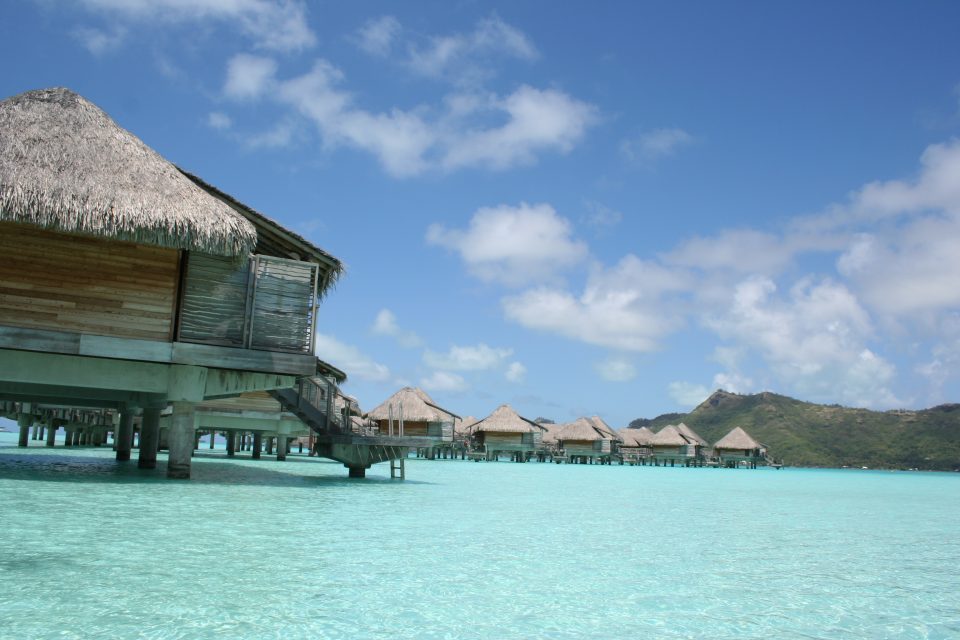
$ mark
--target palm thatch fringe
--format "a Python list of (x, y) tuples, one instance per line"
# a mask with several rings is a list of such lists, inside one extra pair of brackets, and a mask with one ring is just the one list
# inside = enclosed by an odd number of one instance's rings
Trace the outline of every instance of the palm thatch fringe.
[(762, 448), (762, 445), (754, 439), (744, 430), (740, 427), (735, 427), (714, 445), (714, 449), (741, 450), (749, 450)]
[(486, 432), (509, 433), (542, 433), (546, 430), (544, 426), (521, 416), (507, 403), (499, 407), (492, 413), (474, 426), (474, 433)]
[(675, 425), (667, 425), (662, 429), (650, 438), (650, 446), (683, 446), (694, 443), (693, 440), (684, 436)]
[(253, 251), (258, 237), (254, 226), (224, 203), (210, 196), (134, 135), (118, 126), (105, 112), (68, 89), (56, 88), (31, 91), (0, 101), (0, 220), (32, 225), (63, 232), (73, 232), (162, 247), (191, 250), (223, 256), (244, 256)]
[(631, 428), (624, 428), (617, 431), (623, 440), (625, 446), (630, 447), (646, 447), (650, 445), (650, 441), (654, 434), (648, 427), (642, 427), (637, 429)]
[(615, 439), (610, 435), (595, 425), (589, 418), (581, 417), (574, 421), (563, 426), (557, 436), (558, 441), (583, 441), (610, 440)]
[(426, 392), (419, 388), (405, 387), (395, 393), (381, 404), (366, 414), (366, 417), (375, 420), (387, 420), (391, 418), (396, 420), (400, 419), (399, 410), (402, 405), (402, 416), (404, 421), (421, 422), (454, 422), (459, 416), (438, 406)]

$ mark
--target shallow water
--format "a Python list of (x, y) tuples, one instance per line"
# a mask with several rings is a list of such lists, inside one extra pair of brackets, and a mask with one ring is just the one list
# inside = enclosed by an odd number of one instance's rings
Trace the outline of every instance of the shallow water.
[(293, 455), (287, 461), (234, 459), (202, 449), (189, 482), (166, 481), (163, 454), (157, 471), (140, 472), (134, 463), (116, 464), (110, 449), (15, 448), (16, 434), (1, 433), (0, 446), (0, 637), (5, 638), (431, 638), (959, 638), (960, 628), (960, 474), (822, 470), (729, 470), (408, 460), (406, 482), (390, 481), (387, 465), (373, 466), (365, 480), (348, 480), (342, 465)]

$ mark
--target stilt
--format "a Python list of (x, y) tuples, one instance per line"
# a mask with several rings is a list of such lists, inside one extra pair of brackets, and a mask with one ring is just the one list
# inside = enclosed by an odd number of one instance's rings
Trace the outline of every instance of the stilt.
[(209, 449), (212, 449), (211, 450), (215, 448), (215, 442), (216, 432), (214, 431), (210, 431), (209, 436)]
[(142, 469), (156, 469), (156, 464), (159, 439), (159, 424), (160, 408), (144, 408), (140, 433), (140, 442), (138, 462), (138, 467)]
[(259, 432), (253, 432), (252, 459), (261, 459), (262, 441), (262, 434)]
[(288, 447), (288, 440), (286, 435), (281, 435), (277, 437), (276, 447), (277, 447), (276, 457), (277, 461), (285, 461)]
[(268, 436), (266, 440), (266, 449), (265, 453), (268, 455), (272, 455), (273, 453), (273, 438), (269, 436)]
[(31, 432), (30, 439), (34, 440), (38, 440), (38, 432), (39, 428), (37, 424), (33, 424), (35, 425), (32, 425), (30, 430)]
[(116, 461), (130, 461), (132, 444), (133, 419), (135, 410), (129, 407), (125, 407), (121, 411), (119, 419), (119, 424), (115, 432), (116, 450)]
[(56, 433), (59, 427), (59, 420), (51, 419), (50, 423), (47, 429), (46, 439), (46, 443), (45, 443), (47, 447), (54, 447), (55, 443)]
[(365, 478), (365, 473), (366, 469), (361, 466), (348, 466), (348, 478)]
[(191, 458), (195, 442), (194, 411), (194, 404), (189, 402), (174, 402), (168, 437), (168, 460), (167, 477), (171, 479), (189, 479), (191, 470)]
[(81, 445), (83, 438), (83, 428), (77, 428), (73, 430), (72, 446), (77, 447)]
[(194, 451), (198, 450), (200, 446), (201, 432), (196, 430), (195, 429), (194, 440), (194, 448), (193, 446)]
[(18, 415), (17, 423), (18, 422), (19, 432), (18, 447), (27, 447), (29, 442), (30, 428), (33, 419), (31, 414), (22, 413)]
[(226, 432), (226, 449), (228, 457), (235, 457), (235, 452), (237, 439), (237, 435), (235, 431), (230, 430)]
[(391, 459), (390, 462), (391, 478), (398, 478), (404, 481), (405, 477), (405, 458), (398, 459)]

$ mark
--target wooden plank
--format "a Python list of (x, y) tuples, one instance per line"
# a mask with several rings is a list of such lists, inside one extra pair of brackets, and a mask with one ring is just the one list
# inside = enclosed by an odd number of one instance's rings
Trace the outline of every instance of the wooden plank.
[(172, 363), (214, 367), (218, 368), (298, 375), (313, 375), (316, 370), (316, 357), (308, 354), (292, 354), (249, 350), (209, 345), (173, 342)]

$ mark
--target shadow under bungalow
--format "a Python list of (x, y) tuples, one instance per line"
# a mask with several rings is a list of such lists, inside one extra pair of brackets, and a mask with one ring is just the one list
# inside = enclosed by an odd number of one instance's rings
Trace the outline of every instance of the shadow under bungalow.
[(338, 386), (347, 375), (314, 356), (314, 339), (318, 303), (343, 270), (339, 260), (298, 235), (171, 164), (87, 100), (64, 88), (28, 92), (0, 101), (0, 351), (0, 413), (17, 419), (21, 446), (26, 446), (31, 425), (46, 429), (48, 446), (59, 428), (67, 431), (66, 444), (97, 443), (112, 431), (119, 461), (130, 459), (135, 427), (139, 435), (139, 467), (154, 468), (161, 439), (168, 450), (167, 477), (188, 479), (199, 430), (226, 433), (228, 455), (236, 450), (235, 434), (244, 433), (275, 444), (281, 460), (291, 439), (308, 434), (315, 453), (343, 462), (352, 477), (362, 477), (372, 463), (403, 458), (411, 446), (432, 446), (434, 437), (399, 438), (358, 433)]

